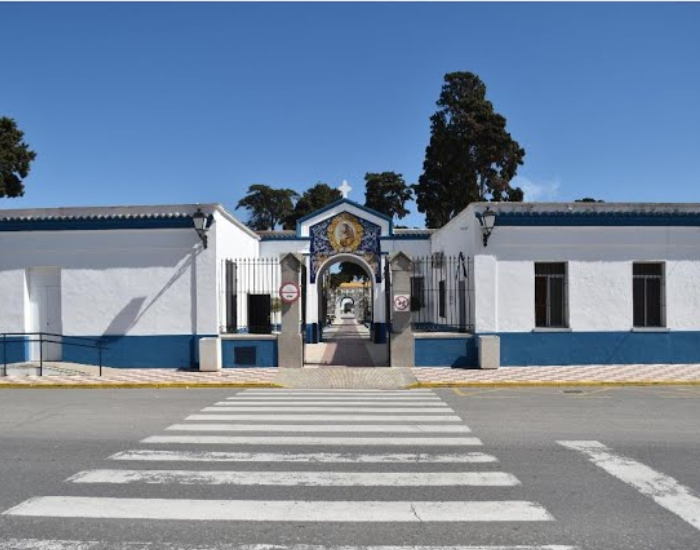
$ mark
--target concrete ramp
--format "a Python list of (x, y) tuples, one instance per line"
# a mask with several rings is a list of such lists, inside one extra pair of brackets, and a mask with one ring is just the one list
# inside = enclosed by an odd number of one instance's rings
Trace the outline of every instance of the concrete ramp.
[(273, 382), (289, 388), (305, 388), (332, 389), (339, 388), (362, 389), (402, 389), (417, 381), (410, 368), (388, 367), (365, 368), (336, 366), (331, 367), (305, 368), (298, 369), (288, 368), (279, 370)]

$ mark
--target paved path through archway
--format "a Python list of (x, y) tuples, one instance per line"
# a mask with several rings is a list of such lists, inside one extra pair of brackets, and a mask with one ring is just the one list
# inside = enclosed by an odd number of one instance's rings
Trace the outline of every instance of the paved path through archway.
[(337, 319), (333, 325), (324, 328), (323, 343), (306, 346), (306, 365), (321, 366), (340, 366), (365, 367), (384, 366), (386, 362), (385, 353), (386, 344), (373, 344), (370, 340), (369, 329), (352, 317)]

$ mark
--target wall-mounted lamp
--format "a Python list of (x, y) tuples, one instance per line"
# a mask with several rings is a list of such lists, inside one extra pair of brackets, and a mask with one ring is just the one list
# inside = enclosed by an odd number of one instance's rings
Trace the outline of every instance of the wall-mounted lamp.
[(493, 230), (495, 224), (496, 216), (496, 212), (487, 207), (485, 211), (481, 213), (479, 219), (482, 227), (483, 239), (483, 243), (484, 247), (486, 247), (490, 236)]
[(192, 216), (194, 227), (203, 244), (203, 248), (207, 249), (208, 241), (207, 232), (210, 226), (210, 219), (199, 208)]

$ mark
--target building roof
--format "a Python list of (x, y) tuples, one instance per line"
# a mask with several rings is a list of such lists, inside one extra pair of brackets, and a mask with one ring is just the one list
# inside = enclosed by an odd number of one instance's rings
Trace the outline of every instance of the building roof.
[(200, 209), (207, 214), (218, 213), (252, 237), (258, 239), (258, 235), (224, 209), (222, 205), (214, 203), (198, 204), (109, 206), (41, 208), (37, 209), (0, 209), (0, 230), (9, 231), (77, 229), (114, 229), (179, 228), (192, 227), (192, 214)]

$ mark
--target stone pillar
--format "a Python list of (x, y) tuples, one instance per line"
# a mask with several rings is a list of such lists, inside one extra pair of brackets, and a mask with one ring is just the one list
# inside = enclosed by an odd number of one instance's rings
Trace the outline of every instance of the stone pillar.
[(386, 321), (392, 320), (391, 338), (390, 342), (391, 350), (390, 367), (413, 367), (415, 362), (415, 351), (414, 338), (411, 328), (411, 319), (410, 296), (411, 292), (410, 279), (412, 268), (412, 263), (410, 258), (402, 252), (398, 252), (389, 258), (392, 275), (391, 292), (392, 303), (390, 312), (386, 312)]
[(293, 303), (282, 302), (281, 332), (278, 338), (278, 367), (301, 368), (303, 364), (303, 347), (302, 336), (300, 332), (301, 310), (301, 284), (306, 284), (306, 281), (299, 281), (303, 259), (298, 255), (290, 253), (282, 255), (280, 259), (281, 271), (281, 284), (288, 282), (294, 282), (299, 288), (299, 298)]

